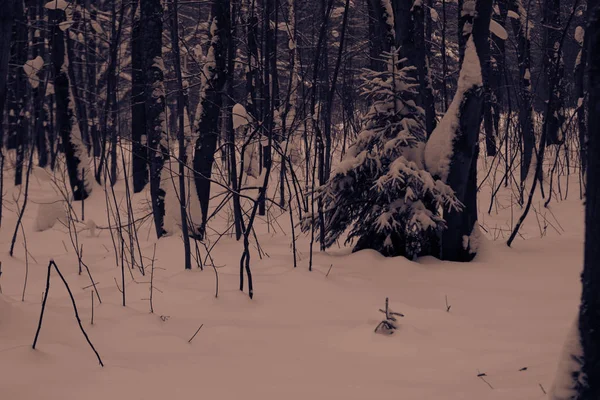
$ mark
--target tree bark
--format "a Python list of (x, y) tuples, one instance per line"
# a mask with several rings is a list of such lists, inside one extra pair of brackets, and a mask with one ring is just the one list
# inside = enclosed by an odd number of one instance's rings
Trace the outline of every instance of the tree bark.
[(149, 180), (149, 153), (147, 145), (145, 105), (145, 83), (144, 64), (143, 45), (144, 41), (143, 24), (139, 16), (137, 14), (133, 19), (131, 42), (132, 72), (131, 111), (132, 158), (132, 172), (134, 193), (139, 193), (144, 189)]
[[(464, 207), (462, 211), (450, 210), (444, 210), (444, 218), (447, 224), (447, 229), (442, 233), (441, 254), (442, 259), (452, 261), (470, 261), (476, 256), (478, 235), (477, 214), (477, 163), (479, 148), (479, 129), (482, 119), (483, 92), (481, 86), (473, 85), (464, 92), (460, 93), (461, 87), (457, 95), (463, 95), (458, 111), (459, 126), (455, 133), (452, 149), (452, 156), (447, 181)], [(477, 0), (475, 9), (472, 33), (468, 36), (472, 38), (477, 57), (481, 66), (488, 62), (489, 52), (489, 28), (492, 2), (488, 0)], [(487, 83), (486, 70), (481, 68), (483, 86)], [(470, 10), (463, 8), (463, 15)], [(465, 7), (473, 6), (466, 1)], [(465, 51), (469, 51), (467, 41)]]
[(164, 164), (169, 157), (168, 140), (166, 129), (164, 76), (164, 66), (162, 56), (163, 10), (161, 0), (142, 0), (141, 5), (141, 12), (144, 25), (144, 60), (145, 82), (145, 100), (146, 134), (149, 142), (150, 162), (150, 179), (152, 206), (156, 232), (158, 239), (164, 235), (165, 192), (161, 184), (161, 175)]
[[(587, 169), (587, 183), (585, 219), (586, 223), (584, 261), (582, 277), (582, 293), (579, 317), (579, 330), (583, 352), (582, 369), (585, 379), (583, 383), (579, 382), (577, 389), (578, 393), (576, 399), (581, 400), (590, 400), (600, 398), (600, 245), (600, 182), (600, 158), (596, 156), (588, 158)], [(600, 3), (596, 0), (590, 0), (588, 4), (588, 26), (585, 34), (588, 38), (589, 76), (588, 131), (588, 149), (590, 154), (600, 155)]]
[(195, 173), (195, 181), (197, 194), (199, 199), (202, 213), (202, 222), (200, 227), (195, 227), (196, 235), (200, 238), (204, 237), (208, 214), (210, 195), (210, 183), (217, 141), (220, 132), (219, 125), (219, 117), (222, 101), (221, 95), (226, 79), (226, 56), (230, 30), (229, 24), (230, 4), (229, 0), (214, 0), (212, 6), (213, 24), (216, 24), (215, 36), (212, 38), (210, 51), (215, 59), (210, 62), (214, 62), (213, 66), (208, 68), (208, 73), (202, 85), (195, 126), (197, 138), (195, 145), (193, 165)]
[(70, 93), (68, 74), (63, 70), (63, 64), (65, 57), (65, 41), (64, 32), (58, 25), (65, 20), (65, 12), (61, 10), (48, 10), (51, 27), (52, 61), (54, 68), (54, 82), (56, 105), (56, 128), (60, 135), (65, 156), (70, 184), (75, 200), (83, 200), (88, 197), (91, 189), (86, 186), (82, 171), (87, 167), (81, 158), (84, 153), (82, 148), (83, 144), (75, 122), (74, 110)]

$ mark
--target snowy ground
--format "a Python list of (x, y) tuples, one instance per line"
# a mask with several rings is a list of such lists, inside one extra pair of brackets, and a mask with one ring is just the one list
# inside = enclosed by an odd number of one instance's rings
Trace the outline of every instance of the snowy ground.
[[(34, 232), (35, 218), (40, 204), (51, 199), (47, 174), (35, 169), (24, 225), (30, 257), (25, 301), (21, 300), (26, 269), (22, 234), (17, 241), (15, 257), (7, 256), (16, 220), (13, 202), (19, 191), (11, 189), (4, 197), (11, 203), (4, 212), (0, 237), (2, 267), (0, 305), (0, 399), (180, 399), (192, 396), (220, 399), (376, 399), (380, 398), (425, 399), (541, 399), (550, 388), (564, 339), (577, 311), (583, 240), (583, 208), (574, 188), (567, 201), (551, 203), (551, 209), (529, 217), (521, 238), (509, 250), (504, 240), (486, 241), (476, 260), (468, 264), (443, 263), (428, 257), (415, 263), (402, 258), (386, 259), (371, 251), (350, 254), (346, 248), (315, 255), (315, 271), (307, 271), (308, 241), (301, 237), (299, 245), (302, 258), (297, 269), (293, 269), (286, 213), (267, 231), (265, 222), (258, 223), (259, 242), (269, 256), (260, 261), (256, 252), (251, 255), (255, 287), (254, 301), (238, 290), (241, 244), (226, 236), (212, 251), (219, 277), (219, 297), (215, 299), (215, 273), (212, 269), (184, 271), (180, 239), (175, 235), (158, 241), (155, 269), (154, 314), (149, 314), (149, 279), (134, 271), (135, 283), (127, 271), (127, 307), (123, 307), (115, 281), (120, 282), (121, 270), (116, 265), (108, 230), (80, 233), (85, 260), (98, 286), (103, 303), (94, 307), (94, 322), (91, 326), (91, 291), (87, 274), (77, 275), (77, 261), (65, 228), (57, 224), (53, 230)], [(77, 326), (67, 292), (56, 273), (52, 274), (47, 310), (36, 351), (31, 348), (39, 316), (49, 258), (54, 258), (73, 290), (83, 325), (107, 366), (101, 368)], [(489, 217), (485, 198), (481, 200), (482, 222), (492, 238), (518, 218), (519, 208), (510, 209), (510, 194), (502, 193), (500, 204)], [(387, 296), (393, 309), (405, 314), (399, 330), (390, 337), (373, 333)], [(86, 217), (100, 226), (107, 225), (104, 192), (99, 186), (86, 204)], [(155, 241), (148, 222), (141, 230), (141, 244), (145, 257), (151, 257)], [(147, 201), (145, 193), (133, 199), (138, 209)], [(554, 226), (561, 224), (560, 234), (542, 220), (544, 214)], [(539, 238), (542, 225), (548, 225), (546, 237)], [(187, 343), (201, 324), (205, 324), (191, 343)], [(117, 186), (117, 197), (122, 196), (125, 188)], [(446, 311), (446, 295), (451, 310)]]

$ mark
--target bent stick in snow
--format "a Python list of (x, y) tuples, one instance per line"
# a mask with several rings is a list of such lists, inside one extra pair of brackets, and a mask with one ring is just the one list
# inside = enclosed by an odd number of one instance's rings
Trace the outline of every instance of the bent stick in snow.
[(32, 348), (35, 349), (41, 328), (46, 304), (50, 286), (50, 278), (51, 270), (53, 266), (63, 282), (69, 294), (70, 298), (72, 302), (74, 312), (79, 326), (86, 340), (94, 352), (101, 366), (104, 367), (104, 365), (99, 354), (91, 342), (88, 336), (83, 327), (81, 322), (73, 295), (70, 288), (61, 272), (53, 259), (49, 261), (48, 268), (46, 284), (46, 289), (44, 295), (40, 317), (33, 344), (32, 343)]

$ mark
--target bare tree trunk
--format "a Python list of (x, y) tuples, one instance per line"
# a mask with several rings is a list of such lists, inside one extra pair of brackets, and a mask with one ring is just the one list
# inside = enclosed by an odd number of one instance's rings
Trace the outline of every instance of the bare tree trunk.
[(149, 180), (149, 153), (147, 145), (145, 106), (145, 83), (143, 45), (144, 38), (143, 25), (139, 15), (134, 15), (131, 40), (132, 68), (131, 116), (132, 152), (132, 166), (133, 188), (135, 193), (141, 192), (145, 187)]
[(16, 152), (15, 169), (15, 185), (21, 185), (23, 174), (23, 168), (25, 157), (25, 150), (29, 133), (29, 121), (27, 109), (27, 85), (28, 85), (23, 66), (27, 60), (29, 39), (28, 35), (27, 20), (23, 2), (17, 0), (15, 25), (13, 27), (13, 36), (14, 70), (12, 84), (15, 88), (11, 91), (14, 96), (10, 104), (11, 108), (9, 116), (9, 119), (13, 119), (15, 123), (10, 125), (9, 139), (14, 139), (14, 144)]
[(165, 210), (164, 206), (165, 192), (161, 183), (161, 174), (165, 161), (169, 158), (168, 139), (166, 128), (164, 74), (164, 66), (162, 56), (163, 10), (161, 0), (143, 0), (141, 4), (141, 13), (144, 24), (144, 60), (145, 84), (145, 100), (146, 134), (149, 142), (150, 160), (150, 179), (152, 206), (155, 226), (158, 239), (164, 235), (164, 216)]
[(520, 18), (511, 18), (514, 32), (517, 37), (517, 55), (519, 67), (519, 119), (520, 133), (522, 144), (522, 152), (520, 170), (520, 181), (521, 186), (520, 191), (520, 202), (523, 202), (524, 185), (528, 175), (532, 160), (535, 143), (532, 114), (532, 95), (531, 72), (530, 47), (530, 38), (531, 22), (529, 18), (529, 12), (523, 7), (522, 0), (510, 0), (509, 9), (518, 15)]
[[(38, 73), (40, 80), (37, 88), (33, 88), (33, 93), (34, 131), (31, 137), (38, 154), (38, 164), (41, 168), (45, 168), (48, 164), (48, 148), (47, 144), (48, 138), (47, 133), (49, 126), (48, 113), (44, 103), (45, 99), (45, 90), (47, 86), (43, 84), (47, 73), (45, 68)], [(33, 0), (29, 6), (30, 20), (34, 25), (31, 41), (32, 45), (32, 56), (34, 59), (38, 56), (45, 60), (46, 52), (45, 44), (46, 32), (44, 24), (44, 0)]]
[(202, 212), (202, 223), (200, 227), (195, 227), (196, 235), (200, 238), (204, 237), (208, 214), (210, 195), (210, 183), (217, 141), (220, 132), (219, 125), (219, 117), (222, 101), (221, 95), (226, 79), (226, 61), (227, 43), (229, 39), (230, 29), (229, 24), (230, 4), (229, 0), (214, 0), (211, 11), (214, 36), (212, 37), (209, 52), (211, 59), (207, 61), (213, 63), (214, 67), (208, 69), (208, 74), (203, 79), (195, 126), (197, 138), (195, 146), (193, 165), (195, 173), (195, 179), (196, 189)]
[(2, 123), (4, 120), (4, 109), (6, 98), (6, 92), (8, 76), (8, 69), (10, 54), (12, 30), (16, 15), (16, 0), (7, 0), (2, 7), (2, 13), (0, 13), (0, 148), (3, 147), (4, 135), (4, 124)]
[(436, 125), (436, 121), (435, 106), (430, 78), (429, 67), (429, 50), (428, 41), (425, 40), (425, 15), (422, 3), (415, 2), (411, 10), (412, 16), (415, 51), (415, 57), (419, 86), (420, 86), (418, 103), (425, 111), (425, 121), (427, 136), (431, 134)]
[[(583, 379), (576, 382), (577, 400), (590, 400), (600, 398), (600, 328), (600, 245), (600, 182), (600, 158), (596, 156), (588, 159), (585, 221), (586, 221), (584, 264), (582, 278), (582, 293), (579, 317), (579, 331), (583, 353), (582, 362)], [(589, 131), (588, 150), (590, 154), (600, 155), (600, 3), (596, 0), (590, 0), (588, 4), (588, 26), (585, 34), (588, 38), (589, 74), (589, 86), (588, 123)]]
[(177, 102), (178, 126), (179, 163), (179, 196), (182, 234), (184, 245), (185, 269), (191, 269), (191, 251), (188, 224), (186, 184), (185, 172), (187, 163), (185, 133), (184, 125), (186, 122), (184, 116), (185, 99), (182, 74), (180, 60), (179, 35), (178, 10), (178, 0), (172, 0), (170, 4), (171, 20), (171, 35), (173, 58), (174, 67), (177, 78), (177, 87), (178, 91)]
[(544, 117), (548, 119), (547, 130), (547, 145), (563, 143), (564, 137), (562, 130), (565, 119), (563, 101), (563, 82), (564, 68), (560, 43), (561, 39), (560, 12), (560, 0), (545, 0), (543, 7), (543, 16), (542, 23), (544, 27), (544, 69), (545, 75), (544, 79), (545, 97), (549, 105), (548, 110), (548, 114)]
[(56, 103), (56, 129), (60, 134), (66, 161), (70, 184), (75, 200), (83, 200), (88, 197), (91, 190), (86, 184), (82, 171), (87, 168), (82, 158), (84, 154), (83, 143), (75, 122), (74, 111), (70, 91), (68, 74), (64, 71), (63, 64), (65, 57), (65, 35), (59, 24), (65, 20), (65, 12), (61, 10), (49, 10), (48, 13), (51, 24), (52, 61), (54, 68), (54, 84)]

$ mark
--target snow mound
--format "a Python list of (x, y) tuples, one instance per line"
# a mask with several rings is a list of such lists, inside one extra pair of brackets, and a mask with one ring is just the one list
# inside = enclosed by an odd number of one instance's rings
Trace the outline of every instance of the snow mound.
[(70, 5), (70, 3), (64, 0), (52, 0), (45, 4), (45, 8), (47, 9), (54, 10), (63, 10), (67, 9)]
[[(172, 234), (177, 231), (181, 231), (181, 218), (178, 163), (170, 160), (164, 166), (161, 174), (162, 186), (166, 192), (165, 197), (165, 210), (164, 229), (168, 234)], [(202, 221), (202, 214), (200, 205), (196, 191), (195, 183), (192, 175), (187, 168), (185, 175), (186, 181), (186, 199), (187, 207), (188, 227), (189, 233), (194, 233), (194, 227), (200, 226)]]
[(67, 216), (63, 200), (58, 199), (45, 202), (41, 202), (38, 207), (34, 225), (35, 231), (40, 232), (45, 231), (52, 228), (57, 221), (67, 222)]
[(238, 103), (234, 106), (232, 111), (233, 117), (233, 129), (237, 129), (242, 126), (248, 125), (250, 122), (250, 118), (244, 106)]
[(44, 61), (40, 55), (35, 58), (27, 61), (23, 66), (24, 71), (29, 81), (32, 88), (37, 88), (39, 85), (39, 79), (37, 75), (44, 65)]

